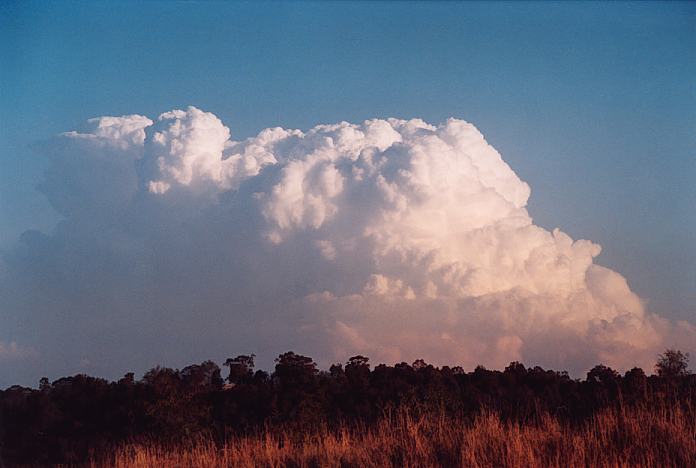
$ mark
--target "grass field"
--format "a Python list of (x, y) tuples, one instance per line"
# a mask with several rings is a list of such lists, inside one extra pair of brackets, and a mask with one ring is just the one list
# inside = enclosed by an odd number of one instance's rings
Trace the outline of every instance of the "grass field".
[(434, 466), (507, 467), (631, 467), (642, 466), (665, 467), (696, 467), (696, 414), (693, 410), (641, 408), (607, 410), (578, 425), (563, 424), (547, 414), (528, 424), (502, 422), (496, 414), (487, 412), (468, 422), (439, 414), (411, 416), (406, 410), (385, 418), (371, 428), (345, 427), (335, 430), (318, 427), (309, 433), (270, 430), (258, 435), (231, 439), (221, 447), (207, 440), (194, 440), (174, 446), (155, 444), (131, 444), (120, 447), (100, 460), (93, 461), (92, 466), (142, 467), (169, 466), (213, 467), (223, 466), (236, 467), (360, 467), (383, 466), (428, 467)]

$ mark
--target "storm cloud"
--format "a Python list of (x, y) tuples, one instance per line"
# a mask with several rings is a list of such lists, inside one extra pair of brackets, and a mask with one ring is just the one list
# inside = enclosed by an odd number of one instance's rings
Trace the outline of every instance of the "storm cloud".
[[(91, 119), (84, 129), (59, 135), (39, 147), (50, 163), (39, 189), (64, 218), (51, 233), (25, 231), (17, 247), (5, 255), (0, 270), (0, 341), (0, 361), (10, 376), (26, 379), (85, 371), (113, 377), (130, 370), (142, 371), (156, 364), (179, 366), (209, 358), (220, 360), (234, 353), (255, 352), (265, 362), (286, 349), (309, 354), (325, 365), (361, 353), (380, 363), (423, 358), (436, 364), (500, 367), (514, 360), (582, 373), (598, 361), (623, 370), (638, 364), (649, 370), (657, 354), (668, 346), (694, 352), (696, 329), (691, 323), (671, 321), (647, 310), (621, 274), (594, 263), (602, 248), (589, 240), (575, 240), (559, 229), (551, 231), (535, 225), (526, 208), (531, 191), (472, 124), (454, 118), (435, 126), (420, 120), (373, 120), (317, 126), (307, 131), (268, 128), (248, 140), (235, 141), (229, 128), (213, 114), (191, 107), (164, 113), (155, 119), (137, 115)], [(3, 355), (19, 355), (19, 349), (32, 350), (28, 359), (1, 360)]]

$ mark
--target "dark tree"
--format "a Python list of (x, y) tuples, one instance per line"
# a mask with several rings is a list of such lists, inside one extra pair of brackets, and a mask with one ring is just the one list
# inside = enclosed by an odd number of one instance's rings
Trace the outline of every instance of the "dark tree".
[(626, 372), (623, 381), (625, 390), (625, 394), (632, 402), (636, 402), (646, 398), (648, 389), (648, 379), (643, 370), (636, 367)]
[(39, 385), (39, 390), (43, 392), (45, 392), (49, 390), (51, 386), (48, 378), (43, 376), (40, 380)]
[(604, 365), (597, 365), (588, 372), (587, 377), (588, 382), (596, 383), (600, 383), (606, 385), (614, 385), (619, 377), (619, 373), (611, 368)]
[(688, 371), (689, 353), (682, 353), (681, 351), (672, 349), (667, 349), (664, 353), (659, 355), (658, 360), (655, 366), (655, 370), (658, 376), (666, 378), (671, 378), (680, 377), (688, 375)]
[(369, 384), (370, 367), (368, 358), (360, 355), (349, 358), (345, 368), (345, 373), (349, 380), (353, 385), (358, 384), (364, 386)]
[(180, 371), (180, 375), (185, 386), (194, 393), (204, 390), (216, 389), (222, 387), (222, 379), (220, 373), (220, 369), (217, 364), (211, 361), (206, 361), (200, 364), (196, 364), (186, 367)]
[(253, 377), (253, 370), (255, 366), (254, 359), (256, 354), (252, 354), (248, 355), (239, 355), (234, 358), (229, 358), (225, 361), (224, 366), (229, 367), (228, 383), (233, 384), (238, 384), (247, 381)]
[(134, 373), (132, 372), (128, 372), (117, 382), (120, 384), (130, 386), (130, 385), (134, 385), (135, 381)]

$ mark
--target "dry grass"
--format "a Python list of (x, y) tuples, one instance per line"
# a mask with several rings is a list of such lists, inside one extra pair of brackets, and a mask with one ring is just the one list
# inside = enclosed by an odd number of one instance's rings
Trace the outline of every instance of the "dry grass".
[(355, 429), (345, 428), (335, 431), (318, 428), (311, 433), (267, 432), (260, 436), (235, 438), (220, 448), (210, 441), (193, 441), (186, 445), (171, 447), (154, 444), (122, 446), (104, 461), (92, 466), (141, 467), (225, 467), (355, 467), (388, 466), (422, 467), (437, 466), (496, 467), (577, 467), (696, 466), (696, 424), (694, 413), (675, 409), (642, 409), (629, 411), (612, 410), (601, 413), (579, 426), (564, 425), (552, 417), (543, 416), (534, 424), (503, 423), (494, 413), (484, 413), (468, 424), (444, 415), (411, 416), (406, 412), (386, 418), (370, 429)]

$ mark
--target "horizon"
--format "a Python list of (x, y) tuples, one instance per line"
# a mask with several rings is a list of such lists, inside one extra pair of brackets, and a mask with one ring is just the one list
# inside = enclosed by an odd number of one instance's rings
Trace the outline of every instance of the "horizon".
[[(540, 366), (528, 366), (518, 361), (512, 361), (502, 368), (489, 369), (481, 365), (477, 365), (469, 369), (453, 364), (434, 365), (422, 359), (417, 359), (410, 363), (404, 362), (397, 362), (390, 364), (379, 362), (370, 362), (370, 356), (356, 355), (350, 357), (343, 362), (332, 363), (328, 368), (316, 367), (316, 371), (320, 374), (330, 374), (333, 367), (338, 365), (342, 370), (357, 358), (361, 360), (361, 365), (365, 365), (372, 372), (378, 367), (385, 366), (393, 369), (404, 364), (413, 369), (417, 369), (421, 363), (426, 366), (431, 366), (438, 371), (448, 369), (454, 373), (473, 374), (479, 370), (496, 373), (504, 373), (516, 365), (521, 365), (529, 372), (544, 371), (567, 377), (571, 380), (579, 382), (586, 382), (590, 380), (590, 374), (594, 371), (603, 370), (604, 364), (598, 363), (584, 375), (574, 376), (565, 370), (559, 369), (544, 368)], [(163, 365), (156, 365), (146, 371), (140, 376), (127, 370), (122, 376), (112, 379), (81, 373), (63, 376), (53, 380), (48, 379), (48, 384), (52, 386), (57, 382), (66, 379), (71, 379), (80, 376), (105, 380), (110, 384), (115, 384), (132, 374), (135, 382), (143, 382), (147, 375), (170, 369), (180, 374), (188, 368), (199, 366), (208, 363), (213, 363), (220, 372), (222, 381), (229, 381), (229, 377), (224, 377), (226, 363), (221, 361), (223, 368), (214, 359), (209, 359), (196, 363), (191, 363), (180, 368), (173, 368)], [(227, 361), (242, 357), (251, 359), (254, 364), (251, 368), (254, 372), (264, 372), (268, 378), (276, 372), (276, 367), (286, 355), (291, 354), (300, 358), (305, 357), (310, 359), (311, 363), (317, 364), (311, 356), (305, 356), (289, 350), (281, 353), (274, 360), (274, 368), (260, 368), (255, 365), (255, 355), (237, 355), (226, 358)], [(658, 364), (664, 359), (664, 355), (671, 352), (680, 353), (679, 350), (668, 349), (656, 356), (656, 363), (647, 370), (637, 366), (629, 369), (622, 373), (606, 366), (610, 370), (617, 371), (617, 378), (625, 378), (633, 374), (637, 369), (644, 372), (646, 377), (659, 377)], [(692, 375), (690, 361), (692, 356), (684, 352), (681, 356), (685, 365), (686, 376)], [(0, 390), (4, 391), (14, 387), (28, 388), (34, 390), (40, 390), (42, 382), (38, 381), (35, 385), (24, 385), (14, 384)]]

